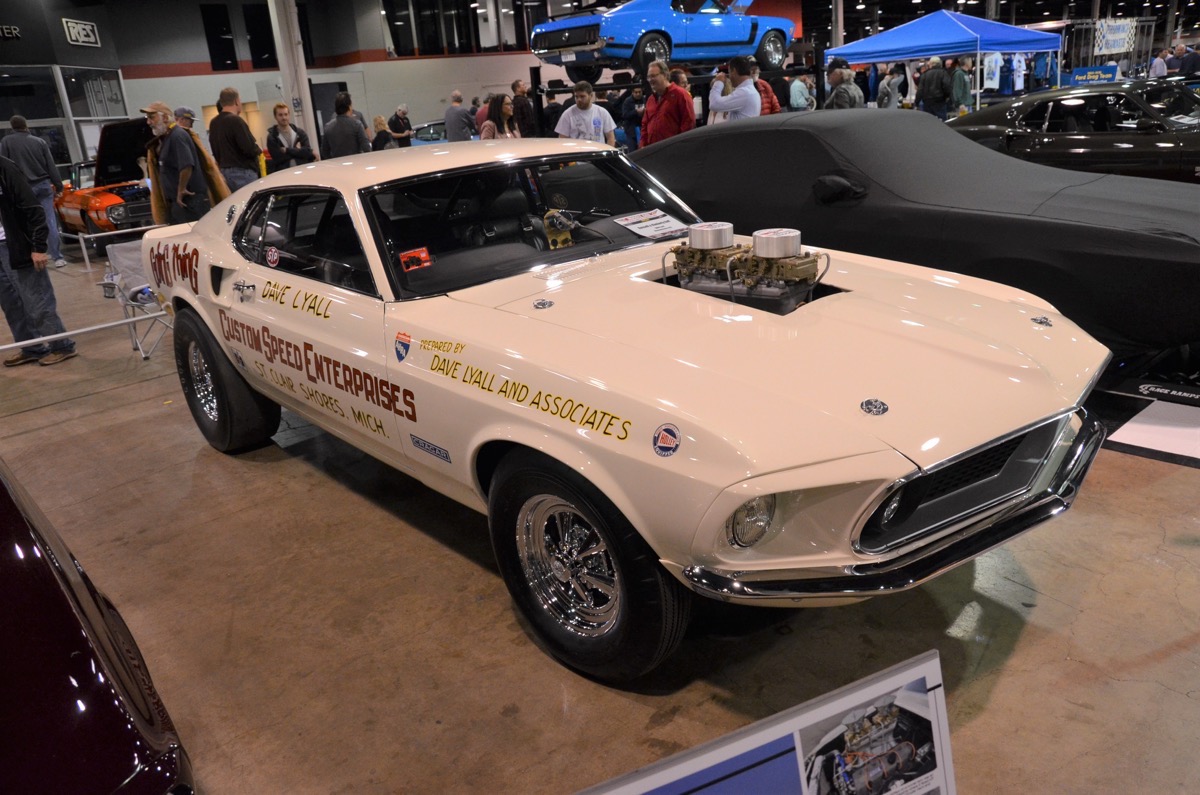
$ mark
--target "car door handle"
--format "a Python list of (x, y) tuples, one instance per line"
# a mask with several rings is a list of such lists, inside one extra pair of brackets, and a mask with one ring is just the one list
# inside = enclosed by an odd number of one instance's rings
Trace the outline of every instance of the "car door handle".
[(245, 301), (253, 298), (257, 287), (253, 284), (249, 284), (241, 280), (239, 280), (232, 285), (233, 290), (239, 293), (239, 301)]

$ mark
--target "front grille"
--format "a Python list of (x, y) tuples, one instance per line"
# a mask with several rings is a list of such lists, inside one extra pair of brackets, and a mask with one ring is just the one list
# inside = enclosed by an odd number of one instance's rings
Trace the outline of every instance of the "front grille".
[(599, 25), (590, 25), (588, 26), (563, 29), (552, 31), (535, 33), (532, 40), (532, 50), (541, 51), (553, 50), (597, 44), (599, 37)]
[(1016, 451), (1025, 437), (1020, 436), (980, 452), (955, 465), (928, 475), (930, 482), (925, 497), (926, 502), (934, 500), (972, 484), (980, 482), (997, 475)]
[(865, 524), (856, 544), (865, 553), (879, 553), (932, 534), (951, 525), (968, 520), (1028, 490), (1038, 473), (1048, 460), (1066, 419), (1060, 418), (1037, 427), (1028, 432), (992, 445), (965, 458), (913, 479), (888, 495)]

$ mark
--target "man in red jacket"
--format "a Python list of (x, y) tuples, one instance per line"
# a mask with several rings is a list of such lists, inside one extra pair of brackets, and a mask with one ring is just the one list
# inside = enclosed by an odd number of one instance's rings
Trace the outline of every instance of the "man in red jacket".
[(656, 60), (650, 64), (647, 70), (647, 76), (652, 92), (645, 105), (639, 142), (641, 148), (695, 128), (695, 119), (692, 98), (685, 89), (671, 82), (666, 62)]

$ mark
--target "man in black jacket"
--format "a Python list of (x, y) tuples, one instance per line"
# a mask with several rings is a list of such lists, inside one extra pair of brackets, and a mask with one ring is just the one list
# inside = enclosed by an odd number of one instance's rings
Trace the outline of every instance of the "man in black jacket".
[(947, 118), (948, 109), (953, 98), (953, 83), (950, 74), (945, 68), (940, 57), (935, 56), (929, 59), (926, 69), (921, 74), (917, 83), (916, 99), (921, 110), (932, 114), (943, 120)]
[(231, 193), (259, 178), (259, 159), (261, 151), (245, 120), (241, 118), (242, 106), (239, 92), (230, 86), (220, 92), (218, 103), (220, 112), (209, 124), (209, 146)]
[[(55, 294), (46, 268), (49, 261), (47, 252), (48, 230), (44, 213), (24, 175), (13, 161), (0, 156), (0, 305), (16, 343), (66, 332), (57, 312)], [(11, 367), (37, 362), (43, 365), (52, 365), (76, 356), (75, 343), (68, 337), (22, 348), (19, 352), (4, 358), (4, 366)]]

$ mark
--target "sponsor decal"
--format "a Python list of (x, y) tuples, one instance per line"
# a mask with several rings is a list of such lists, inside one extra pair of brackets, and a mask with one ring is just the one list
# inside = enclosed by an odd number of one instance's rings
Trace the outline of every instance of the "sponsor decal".
[(1200, 405), (1200, 391), (1191, 390), (1181, 385), (1169, 385), (1141, 382), (1136, 387), (1139, 394), (1146, 397), (1174, 402)]
[[(327, 386), (413, 422), (417, 421), (415, 396), (412, 391), (360, 368), (319, 352), (307, 341), (297, 344), (273, 332), (269, 326), (256, 327), (229, 315), (223, 308), (218, 311), (222, 337), (228, 342), (239, 344), (261, 355), (272, 365), (289, 368), (303, 375), (309, 383)], [(306, 398), (341, 416), (346, 416), (335, 398), (301, 384), (300, 388)], [(269, 371), (260, 370), (260, 375), (269, 376)], [(315, 398), (309, 396), (310, 391), (316, 393)]]
[(397, 332), (395, 340), (395, 353), (398, 361), (403, 362), (408, 355), (411, 345), (411, 335), (405, 332)]
[(672, 424), (663, 424), (655, 430), (652, 441), (653, 450), (659, 457), (668, 457), (674, 454), (679, 449), (681, 442), (681, 434), (678, 428)]
[(157, 287), (171, 287), (176, 280), (187, 284), (193, 294), (197, 294), (199, 278), (198, 273), (199, 253), (198, 249), (191, 249), (187, 243), (181, 244), (177, 243), (159, 242), (149, 252), (150, 273)]
[(269, 267), (274, 268), (278, 266), (280, 257), (278, 249), (272, 245), (266, 251), (266, 263)]
[(429, 366), (430, 371), (517, 404), (537, 409), (580, 427), (623, 441), (629, 437), (631, 421), (572, 398), (540, 390), (534, 391), (528, 385), (505, 376), (467, 364), (460, 360), (435, 354)]
[(244, 359), (239, 351), (238, 352), (235, 348), (232, 352), (235, 363), (241, 370), (246, 370), (247, 366)]
[(452, 463), (448, 451), (423, 439), (414, 435), (410, 434), (410, 438), (415, 448), (434, 456), (448, 463)]
[(889, 409), (888, 405), (881, 400), (872, 398), (865, 400), (860, 403), (860, 409), (869, 415), (878, 416), (885, 414)]
[(403, 271), (408, 272), (428, 267), (432, 264), (432, 259), (427, 248), (422, 247), (399, 253), (398, 258), (399, 262)]
[(419, 344), (421, 350), (436, 351), (443, 353), (448, 353), (459, 354), (467, 347), (465, 343), (461, 343), (442, 340), (420, 339)]
[(293, 290), (293, 286), (275, 281), (267, 280), (264, 285), (261, 298), (278, 304), (282, 306), (289, 306), (294, 310), (315, 316), (324, 319), (329, 319), (332, 299), (307, 290)]

